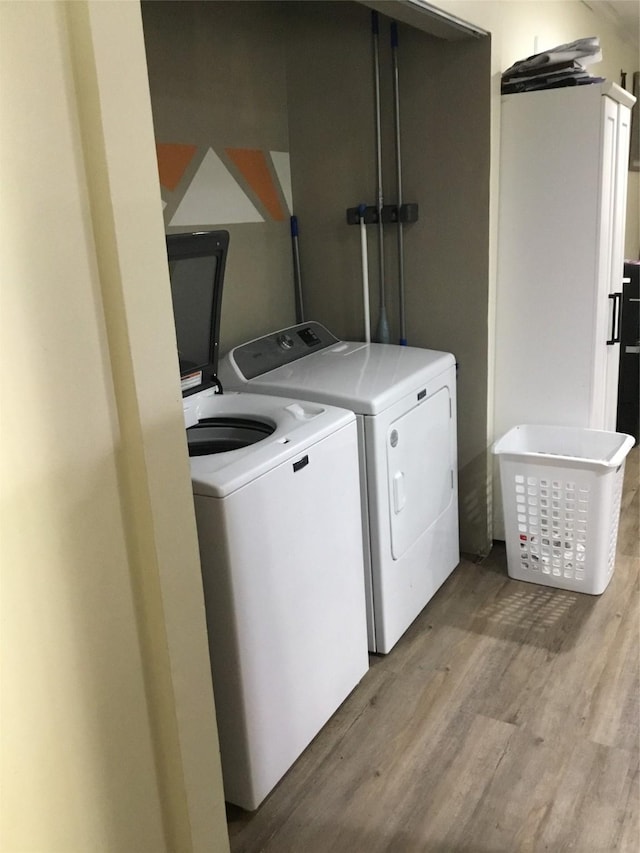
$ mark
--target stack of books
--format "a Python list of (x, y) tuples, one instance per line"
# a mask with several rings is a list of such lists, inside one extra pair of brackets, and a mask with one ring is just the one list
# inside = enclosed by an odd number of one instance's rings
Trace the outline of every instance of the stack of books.
[(602, 54), (598, 37), (588, 37), (566, 44), (560, 45), (548, 51), (531, 56), (519, 61), (502, 73), (501, 94), (509, 94), (537, 90), (589, 84), (602, 82), (604, 78), (593, 76), (587, 71), (585, 66), (601, 61)]

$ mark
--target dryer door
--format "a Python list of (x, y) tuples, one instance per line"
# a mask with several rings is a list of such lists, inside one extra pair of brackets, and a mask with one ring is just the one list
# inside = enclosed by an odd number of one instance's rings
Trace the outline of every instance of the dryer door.
[(453, 494), (453, 471), (450, 422), (451, 414), (449, 389), (445, 386), (390, 424), (387, 433), (387, 465), (392, 555), (395, 560), (399, 559), (438, 518), (449, 505)]

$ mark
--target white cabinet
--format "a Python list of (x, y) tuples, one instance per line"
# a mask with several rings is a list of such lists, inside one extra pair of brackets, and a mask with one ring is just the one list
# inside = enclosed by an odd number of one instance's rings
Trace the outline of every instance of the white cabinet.
[(606, 83), (504, 96), (502, 102), (500, 192), (495, 355), (495, 436), (499, 436), (518, 423), (571, 425), (615, 430), (619, 343), (612, 342), (619, 336), (630, 117), (633, 96), (614, 84)]

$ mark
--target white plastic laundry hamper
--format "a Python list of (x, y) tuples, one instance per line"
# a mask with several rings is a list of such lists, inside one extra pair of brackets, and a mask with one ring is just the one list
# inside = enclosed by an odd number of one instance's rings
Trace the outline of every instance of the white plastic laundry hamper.
[(493, 451), (499, 458), (505, 527), (508, 573), (511, 578), (597, 595), (603, 593), (613, 575), (625, 460), (635, 440), (630, 436), (615, 432), (569, 427), (521, 425), (513, 428), (494, 444)]

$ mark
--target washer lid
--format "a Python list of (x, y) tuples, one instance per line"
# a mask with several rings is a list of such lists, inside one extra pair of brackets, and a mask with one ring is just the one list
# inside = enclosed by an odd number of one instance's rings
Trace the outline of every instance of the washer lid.
[(209, 231), (167, 235), (166, 239), (175, 327), (176, 332), (183, 396), (217, 384), (217, 374), (220, 318), (224, 273), (230, 235), (225, 231)]
[[(235, 348), (223, 358), (220, 365), (220, 375), (226, 387), (261, 393), (273, 393), (342, 406), (360, 414), (377, 415), (399, 399), (426, 386), (437, 376), (455, 364), (455, 357), (451, 353), (404, 346), (339, 341), (289, 363), (248, 379), (239, 367)], [(267, 337), (278, 338), (292, 330), (285, 330)]]

